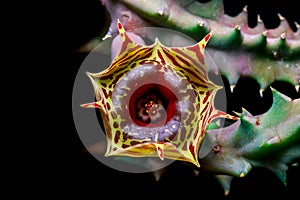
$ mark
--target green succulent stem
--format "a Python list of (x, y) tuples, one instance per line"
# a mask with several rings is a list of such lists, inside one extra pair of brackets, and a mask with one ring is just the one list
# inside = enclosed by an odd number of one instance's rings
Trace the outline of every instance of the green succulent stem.
[[(208, 32), (213, 31), (215, 36), (211, 40), (209, 46), (213, 48), (230, 49), (239, 49), (236, 47), (245, 48), (260, 48), (264, 43), (265, 55), (271, 59), (276, 59), (291, 60), (298, 59), (300, 55), (299, 41), (294, 39), (287, 38), (286, 33), (276, 33), (276, 35), (269, 38), (267, 33), (272, 31), (264, 28), (257, 33), (246, 32), (247, 29), (243, 25), (248, 22), (237, 22), (233, 20), (226, 23), (219, 21), (224, 13), (222, 0), (214, 0), (215, 4), (211, 3), (209, 8), (207, 5), (206, 9), (212, 13), (216, 12), (212, 9), (217, 9), (218, 13), (214, 19), (205, 18), (207, 14), (202, 15), (200, 12), (191, 12), (196, 8), (191, 8), (190, 4), (185, 4), (180, 1), (175, 1), (167, 0), (163, 1), (159, 0), (149, 1), (145, 2), (137, 0), (119, 0), (123, 3), (131, 10), (137, 13), (142, 17), (155, 23), (160, 26), (173, 29), (184, 33), (192, 37), (198, 41), (205, 36)], [(261, 42), (261, 37), (266, 37), (267, 43)], [(200, 8), (203, 4), (196, 4)], [(219, 5), (219, 9), (218, 10), (215, 5)]]
[[(178, 31), (185, 34), (198, 41), (204, 37), (209, 31), (214, 33), (207, 46), (207, 50), (209, 54), (216, 63), (222, 75), (226, 77), (231, 85), (235, 85), (241, 76), (249, 76), (255, 79), (259, 84), (263, 90), (275, 81), (284, 81), (296, 86), (300, 84), (300, 29), (295, 32), (291, 30), (286, 20), (282, 21), (278, 28), (269, 30), (265, 28), (261, 21), (255, 28), (249, 28), (247, 20), (247, 12), (243, 11), (235, 17), (231, 17), (225, 14), (222, 0), (213, 0), (207, 3), (202, 3), (192, 0), (185, 1), (181, 0), (156, 0), (152, 1), (124, 0), (113, 1), (109, 0), (101, 0), (105, 3), (111, 18), (111, 24), (108, 30), (107, 34), (104, 38), (110, 37), (116, 33), (116, 26), (117, 19), (121, 19), (122, 22), (127, 29), (152, 26), (162, 27)], [(102, 41), (100, 36), (92, 40), (80, 49), (84, 51), (89, 51)]]
[[(293, 100), (272, 88), (273, 98), (273, 103), (270, 109), (265, 113), (260, 115), (254, 116), (243, 108), (243, 113), (238, 113), (240, 119), (229, 126), (219, 129), (212, 125), (208, 128), (206, 136), (209, 138), (212, 147), (210, 152), (200, 160), (202, 165), (207, 170), (234, 176), (243, 176), (248, 174), (253, 167), (265, 167), (274, 172), (285, 185), (286, 183), (286, 172), (288, 165), (294, 162), (300, 155), (300, 99)], [(218, 146), (218, 151), (215, 150)]]

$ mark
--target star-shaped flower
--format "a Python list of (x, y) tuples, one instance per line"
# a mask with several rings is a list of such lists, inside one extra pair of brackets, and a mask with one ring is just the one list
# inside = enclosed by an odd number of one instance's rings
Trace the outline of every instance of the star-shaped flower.
[(161, 44), (157, 38), (154, 44), (149, 46), (135, 43), (124, 30), (122, 24), (118, 21), (119, 34), (122, 41), (120, 51), (107, 69), (98, 73), (88, 73), (94, 88), (97, 101), (81, 105), (85, 107), (100, 108), (107, 138), (107, 149), (105, 156), (155, 157), (186, 161), (194, 164), (199, 167), (198, 152), (208, 124), (215, 118), (220, 117), (235, 118), (214, 108), (214, 98), (216, 93), (221, 87), (209, 80), (204, 61), (204, 49), (212, 34), (208, 33), (201, 41), (192, 46), (184, 47), (168, 47)]

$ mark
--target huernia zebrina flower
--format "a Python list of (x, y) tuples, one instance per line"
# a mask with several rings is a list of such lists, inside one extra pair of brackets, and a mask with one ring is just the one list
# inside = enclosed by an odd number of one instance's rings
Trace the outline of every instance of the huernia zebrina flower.
[(81, 106), (100, 109), (101, 114), (107, 138), (107, 149), (105, 156), (155, 157), (186, 161), (194, 164), (199, 167), (198, 158), (198, 152), (208, 124), (214, 119), (220, 117), (235, 119), (235, 117), (214, 108), (214, 100), (216, 93), (221, 87), (209, 80), (204, 61), (204, 49), (213, 33), (208, 33), (201, 41), (192, 46), (184, 47), (166, 47), (157, 38), (154, 44), (149, 46), (135, 43), (128, 35), (119, 20), (118, 22), (119, 35), (122, 41), (120, 51), (106, 70), (98, 73), (87, 73), (93, 85), (96, 97), (96, 102), (88, 103)]

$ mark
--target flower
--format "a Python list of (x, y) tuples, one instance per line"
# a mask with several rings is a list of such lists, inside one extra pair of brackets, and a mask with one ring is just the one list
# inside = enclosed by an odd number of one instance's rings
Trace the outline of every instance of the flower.
[(216, 93), (221, 87), (209, 80), (205, 67), (204, 56), (204, 49), (212, 34), (208, 33), (200, 42), (192, 46), (184, 47), (167, 47), (161, 44), (157, 38), (154, 44), (149, 46), (135, 43), (128, 35), (119, 20), (118, 22), (119, 35), (122, 41), (120, 51), (107, 69), (98, 73), (87, 73), (93, 85), (96, 97), (96, 102), (84, 104), (82, 106), (100, 109), (107, 138), (107, 149), (105, 156), (155, 157), (186, 161), (194, 164), (199, 167), (198, 152), (207, 127), (211, 120), (218, 117), (235, 118), (214, 108), (214, 98)]

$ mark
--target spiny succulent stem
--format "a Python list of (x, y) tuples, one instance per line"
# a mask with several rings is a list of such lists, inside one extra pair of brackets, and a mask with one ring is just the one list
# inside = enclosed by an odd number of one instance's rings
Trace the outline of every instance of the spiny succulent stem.
[[(296, 41), (294, 40), (296, 36), (288, 25), (285, 19), (278, 12), (278, 16), (282, 19), (279, 27), (275, 29), (271, 29), (266, 32), (266, 28), (258, 13), (257, 18), (258, 25), (253, 29), (247, 27), (247, 24), (244, 11), (240, 13), (239, 20), (235, 21), (234, 18), (225, 18), (224, 10), (220, 8), (215, 17), (205, 18), (201, 16), (201, 13), (195, 12), (191, 5), (200, 7), (202, 5), (193, 1), (193, 4), (189, 4), (179, 1), (166, 0), (162, 1), (156, 0), (151, 1), (125, 0), (120, 0), (128, 9), (133, 10), (142, 17), (160, 26), (177, 30), (190, 36), (194, 39), (198, 41), (208, 33), (213, 30), (215, 33), (207, 47), (218, 49), (234, 49), (239, 50), (244, 49), (261, 54), (263, 53), (265, 57), (272, 59), (294, 60), (299, 58), (300, 50)], [(277, 38), (285, 39), (284, 42), (274, 43), (273, 40)], [(221, 1), (215, 1), (210, 5), (219, 5)], [(268, 38), (265, 40), (259, 38), (260, 34)], [(216, 20), (224, 19), (221, 23)], [(283, 34), (282, 29), (287, 29)], [(275, 55), (271, 52), (276, 51)], [(190, 10), (194, 12), (187, 12)]]

